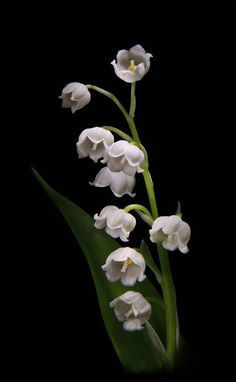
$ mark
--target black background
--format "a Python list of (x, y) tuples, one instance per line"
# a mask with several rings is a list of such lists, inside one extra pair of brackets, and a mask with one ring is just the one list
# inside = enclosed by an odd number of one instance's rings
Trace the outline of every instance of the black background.
[[(106, 7), (57, 6), (54, 10), (34, 8), (21, 21), (14, 40), (14, 55), (17, 59), (17, 69), (12, 76), (16, 78), (20, 92), (20, 109), (16, 117), (13, 110), (11, 116), (21, 122), (17, 133), (23, 142), (24, 176), (13, 181), (24, 197), (18, 200), (22, 210), (17, 220), (20, 241), (23, 245), (23, 256), (17, 256), (14, 265), (16, 285), (14, 289), (15, 319), (11, 317), (15, 335), (11, 348), (16, 356), (12, 370), (34, 381), (46, 376), (52, 380), (79, 381), (85, 372), (89, 378), (95, 371), (99, 377), (126, 376), (114, 352), (102, 322), (91, 277), (87, 265), (73, 236), (58, 212), (32, 175), (29, 166), (34, 166), (53, 187), (79, 205), (92, 215), (110, 203), (123, 207), (133, 201), (128, 197), (117, 199), (108, 188), (100, 189), (91, 187), (88, 182), (93, 180), (100, 167), (88, 159), (78, 160), (75, 145), (81, 131), (86, 128), (110, 124), (126, 130), (125, 120), (110, 100), (93, 92), (91, 104), (73, 115), (68, 109), (62, 109), (58, 97), (66, 84), (75, 81), (94, 84), (114, 92), (127, 108), (129, 100), (129, 85), (117, 78), (110, 63), (119, 49), (127, 49), (138, 43), (153, 55), (150, 71), (137, 85), (137, 104), (136, 121), (141, 138), (150, 155), (150, 167), (156, 187), (160, 214), (174, 214), (178, 199), (182, 206), (183, 218), (191, 225), (192, 231), (189, 254), (169, 253), (177, 294), (181, 330), (192, 350), (191, 363), (185, 372), (187, 379), (228, 374), (235, 375), (234, 358), (235, 334), (232, 330), (233, 318), (233, 284), (229, 275), (230, 253), (224, 251), (224, 213), (228, 207), (220, 206), (226, 172), (222, 162), (222, 153), (227, 146), (226, 135), (231, 122), (228, 111), (231, 107), (230, 82), (233, 78), (232, 64), (234, 41), (233, 6), (213, 5), (208, 2), (174, 5), (167, 2), (163, 5), (158, 2), (156, 10), (148, 4), (111, 4)], [(138, 174), (135, 189), (137, 193), (136, 202), (147, 202), (141, 178)], [(138, 244), (143, 225), (138, 225), (137, 234), (131, 235), (130, 245)], [(145, 376), (139, 376), (139, 380), (146, 380)]]

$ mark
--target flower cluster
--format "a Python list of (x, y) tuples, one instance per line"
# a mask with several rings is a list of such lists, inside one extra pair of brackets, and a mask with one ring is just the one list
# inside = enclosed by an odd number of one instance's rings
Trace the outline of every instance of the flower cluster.
[[(130, 115), (122, 109), (117, 99), (116, 104), (120, 107), (130, 126), (132, 136), (131, 138), (120, 130), (108, 126), (87, 128), (80, 134), (76, 145), (79, 158), (84, 158), (88, 157), (95, 162), (101, 161), (105, 166), (99, 171), (91, 185), (98, 187), (109, 187), (116, 197), (121, 197), (126, 194), (134, 198), (135, 175), (142, 172), (147, 185), (152, 181), (147, 168), (147, 153), (135, 134), (133, 119), (135, 107), (135, 100), (133, 95)], [(105, 206), (100, 213), (94, 215), (96, 229), (105, 229), (106, 233), (114, 238), (119, 238), (122, 242), (127, 242), (130, 234), (136, 226), (136, 219), (129, 211), (134, 210), (139, 213), (142, 219), (152, 227), (149, 231), (151, 242), (161, 243), (163, 248), (172, 251), (179, 249), (183, 254), (188, 252), (188, 242), (190, 238), (190, 227), (180, 216), (176, 215), (158, 217), (157, 209), (153, 208), (151, 213), (145, 206), (134, 204), (121, 209), (114, 205)], [(130, 287), (145, 280), (146, 261), (141, 251), (128, 247), (121, 247), (109, 254), (102, 268), (107, 278), (111, 282), (120, 281), (123, 285)], [(128, 331), (141, 330), (151, 315), (151, 304), (139, 293), (130, 290), (115, 298), (110, 304), (118, 320), (123, 322), (123, 328)], [(120, 50), (115, 60), (111, 63), (117, 76), (124, 81), (133, 84), (142, 79), (149, 69), (151, 54), (146, 52), (139, 44), (128, 50)], [(114, 95), (98, 87), (74, 82), (67, 85), (62, 91), (62, 107), (70, 108), (73, 113), (90, 103), (91, 96), (89, 89), (95, 90), (114, 100)], [(123, 139), (115, 141), (112, 131), (116, 133)]]

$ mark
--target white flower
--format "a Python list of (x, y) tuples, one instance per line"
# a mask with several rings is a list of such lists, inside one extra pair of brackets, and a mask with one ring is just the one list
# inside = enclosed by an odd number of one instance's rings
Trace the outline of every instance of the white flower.
[(123, 241), (128, 241), (129, 233), (134, 229), (136, 224), (136, 220), (133, 216), (122, 209), (117, 208), (116, 206), (111, 205), (102, 209), (99, 215), (97, 214), (94, 215), (95, 222), (94, 226), (99, 229), (105, 228), (105, 230), (108, 234), (114, 238), (119, 238)]
[(152, 310), (151, 311), (151, 306), (147, 300), (140, 293), (132, 291), (128, 291), (116, 298), (110, 302), (110, 307), (113, 308), (117, 319), (123, 323), (123, 328), (128, 331), (134, 331), (138, 330), (139, 331), (143, 329), (143, 324), (150, 318)]
[(76, 143), (79, 158), (83, 158), (89, 156), (95, 163), (100, 158), (104, 156), (104, 154), (109, 146), (114, 142), (114, 138), (113, 134), (109, 131), (103, 128), (97, 127), (86, 129), (80, 134), (77, 144)]
[(119, 140), (111, 145), (108, 149), (104, 156), (103, 163), (107, 162), (107, 165), (111, 171), (116, 172), (122, 171), (126, 174), (130, 176), (134, 176), (136, 172), (144, 172), (140, 167), (144, 160), (144, 154), (137, 146), (133, 145), (128, 142), (124, 140)]
[(91, 98), (91, 94), (90, 93), (85, 85), (77, 82), (73, 82), (66, 85), (62, 91), (62, 95), (58, 98), (62, 98), (62, 107), (65, 108), (71, 108), (72, 113), (73, 113), (78, 110), (81, 109), (89, 103)]
[(132, 197), (133, 197), (137, 194), (133, 193), (132, 195), (132, 191), (134, 187), (135, 183), (135, 177), (124, 174), (123, 171), (117, 172), (113, 172), (107, 167), (103, 167), (99, 172), (92, 183), (91, 181), (90, 184), (96, 187), (103, 187), (110, 186), (111, 189), (115, 196), (120, 197), (121, 197), (126, 194), (127, 194)]
[(148, 71), (150, 67), (150, 59), (152, 55), (144, 50), (141, 45), (136, 45), (129, 50), (122, 50), (118, 51), (117, 57), (117, 63), (114, 59), (111, 63), (113, 65), (116, 75), (120, 78), (126, 82), (130, 83), (141, 80)]
[(178, 248), (182, 253), (187, 253), (189, 250), (187, 244), (190, 238), (191, 231), (189, 225), (185, 222), (182, 221), (181, 217), (174, 215), (169, 216), (164, 216), (157, 218), (154, 222), (151, 230), (149, 230), (150, 234), (150, 240), (153, 242), (158, 242), (158, 241), (162, 242), (163, 247), (167, 249), (172, 251)]
[(144, 275), (146, 264), (143, 256), (138, 252), (134, 249), (129, 247), (121, 247), (111, 253), (108, 257), (105, 264), (101, 268), (106, 272), (106, 276), (111, 283), (120, 279), (122, 284), (126, 286), (131, 286), (135, 284), (137, 280), (140, 282), (146, 278), (146, 275)]

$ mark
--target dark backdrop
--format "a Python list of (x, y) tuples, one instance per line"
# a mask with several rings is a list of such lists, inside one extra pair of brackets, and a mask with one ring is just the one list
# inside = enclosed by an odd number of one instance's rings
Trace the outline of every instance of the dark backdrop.
[[(153, 55), (150, 71), (137, 85), (137, 105), (136, 120), (141, 138), (149, 153), (151, 170), (157, 191), (160, 214), (174, 214), (178, 199), (182, 206), (183, 217), (192, 228), (189, 254), (169, 253), (177, 294), (181, 331), (192, 349), (191, 364), (186, 372), (187, 378), (234, 373), (232, 349), (235, 345), (235, 336), (231, 330), (233, 319), (231, 299), (226, 296), (233, 286), (226, 274), (228, 255), (222, 260), (222, 229), (218, 215), (220, 187), (225, 174), (220, 164), (220, 153), (225, 144), (222, 129), (228, 128), (224, 118), (228, 107), (226, 87), (230, 71), (233, 34), (232, 9), (204, 2), (189, 6), (185, 4), (172, 5), (168, 3), (154, 9), (147, 4), (130, 6), (115, 3), (103, 8), (80, 9), (65, 6), (56, 10), (33, 10), (20, 29), (20, 37), (16, 47), (19, 73), (18, 82), (23, 91), (21, 98), (22, 105), (18, 117), (22, 122), (21, 136), (24, 142), (23, 155), (26, 168), (26, 196), (18, 226), (21, 230), (21, 220), (28, 220), (27, 229), (23, 228), (24, 251), (25, 255), (16, 262), (22, 270), (19, 287), (16, 291), (19, 320), (17, 326), (16, 354), (21, 354), (18, 371), (33, 380), (46, 376), (52, 380), (79, 381), (85, 371), (89, 377), (96, 370), (98, 377), (125, 376), (113, 350), (101, 319), (94, 288), (87, 265), (69, 228), (30, 172), (30, 166), (34, 166), (53, 187), (79, 205), (92, 215), (108, 204), (116, 204), (122, 207), (131, 202), (128, 196), (117, 200), (108, 188), (100, 189), (91, 187), (88, 182), (94, 179), (99, 167), (88, 159), (78, 160), (75, 145), (81, 131), (86, 128), (108, 124), (126, 128), (125, 121), (111, 101), (93, 92), (91, 104), (73, 115), (70, 110), (62, 109), (58, 97), (66, 84), (75, 81), (95, 84), (115, 93), (127, 107), (129, 100), (129, 85), (116, 78), (111, 63), (119, 49), (128, 48), (138, 43)], [(135, 189), (139, 196), (136, 201), (146, 200), (140, 174)], [(137, 242), (131, 235), (131, 244)], [(142, 233), (140, 224), (138, 233)]]

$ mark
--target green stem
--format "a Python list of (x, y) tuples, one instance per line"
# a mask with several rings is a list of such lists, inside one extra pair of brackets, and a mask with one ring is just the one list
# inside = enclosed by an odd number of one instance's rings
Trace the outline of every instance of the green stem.
[(136, 126), (134, 122), (134, 120), (132, 116), (129, 116), (129, 126), (133, 137), (136, 142), (141, 144), (141, 142), (137, 131)]
[[(165, 305), (166, 319), (166, 326), (167, 348), (167, 352), (171, 365), (174, 366), (175, 359), (177, 346), (176, 341), (176, 329), (177, 325), (176, 310), (176, 301), (175, 290), (173, 282), (169, 260), (167, 251), (163, 248), (161, 243), (158, 243), (157, 248), (160, 262), (162, 277), (162, 288), (164, 301)], [(149, 172), (146, 168), (143, 173), (144, 178), (149, 199), (151, 209), (154, 219), (158, 217), (158, 210), (155, 197), (154, 186)]]
[[(162, 288), (164, 301), (165, 305), (166, 319), (167, 347), (167, 354), (172, 367), (174, 366), (176, 351), (176, 329), (177, 323), (175, 290), (172, 278), (168, 255), (167, 251), (162, 246), (159, 242), (157, 246), (160, 261), (162, 276)], [(116, 104), (123, 114), (127, 121), (134, 141), (141, 145), (141, 143), (134, 120), (135, 104), (135, 85), (132, 84), (131, 89), (131, 101), (129, 115), (123, 106), (113, 94), (103, 89), (93, 85), (87, 85), (87, 89), (92, 89), (104, 95), (112, 100)], [(153, 183), (146, 162), (144, 168), (143, 174), (148, 196), (152, 214), (154, 219), (158, 217), (158, 212), (154, 189)]]
[[(163, 248), (161, 243), (158, 243), (157, 248), (159, 257), (162, 276), (162, 287), (164, 302), (165, 304), (166, 322), (167, 352), (171, 365), (174, 366), (175, 359), (177, 346), (176, 343), (176, 328), (177, 324), (176, 317), (176, 303), (175, 290), (173, 282), (169, 260), (167, 251)], [(149, 199), (151, 209), (154, 219), (158, 217), (158, 210), (156, 202), (154, 187), (149, 171), (146, 168), (143, 173), (145, 183)]]
[(157, 246), (159, 257), (162, 274), (162, 288), (164, 301), (165, 305), (166, 323), (167, 345), (167, 352), (172, 367), (174, 367), (176, 355), (177, 345), (177, 337), (176, 333), (177, 327), (176, 301), (175, 289), (174, 287), (170, 265), (167, 251), (163, 247), (161, 243), (158, 243)]
[(158, 210), (156, 202), (154, 187), (150, 172), (149, 173), (148, 169), (144, 169), (143, 175), (147, 191), (150, 205), (153, 217), (155, 220), (158, 216)]
[(128, 124), (134, 140), (140, 143), (140, 141), (138, 133), (135, 125), (134, 120), (132, 116), (128, 114), (126, 110), (117, 98), (111, 93), (101, 88), (94, 85), (86, 85), (87, 88), (90, 89), (97, 91), (97, 92), (102, 94), (112, 100), (118, 107), (124, 116)]
[(138, 210), (142, 211), (149, 217), (153, 220), (153, 218), (150, 212), (145, 206), (138, 204), (131, 204), (127, 206), (123, 209), (127, 212), (128, 212), (132, 210)]
[(133, 82), (131, 85), (131, 91), (130, 102), (130, 106), (129, 115), (133, 118), (134, 118), (136, 106), (136, 99), (135, 94), (136, 82)]
[(96, 91), (111, 99), (118, 107), (126, 119), (130, 127), (130, 117), (129, 115), (123, 106), (120, 102), (113, 94), (109, 92), (104, 89), (101, 88), (94, 85), (86, 85), (88, 89), (91, 89)]
[(113, 132), (120, 136), (122, 138), (129, 142), (133, 141), (132, 140), (132, 136), (131, 138), (130, 136), (119, 129), (112, 126), (103, 126), (101, 127), (105, 129)]

